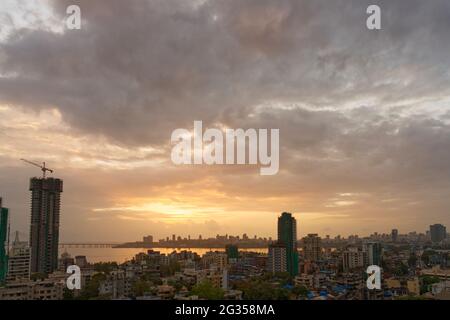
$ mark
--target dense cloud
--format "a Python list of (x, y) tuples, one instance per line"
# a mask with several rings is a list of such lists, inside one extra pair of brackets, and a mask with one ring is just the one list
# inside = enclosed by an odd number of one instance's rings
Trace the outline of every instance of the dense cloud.
[[(115, 157), (112, 152), (83, 152), (79, 157), (121, 162), (156, 159), (164, 161), (171, 132), (178, 127), (192, 127), (193, 120), (201, 120), (209, 126), (221, 124), (232, 127), (281, 128), (281, 172), (266, 185), (253, 169), (229, 168), (183, 168), (180, 174), (167, 173), (168, 185), (213, 177), (230, 198), (240, 195), (256, 198), (290, 196), (285, 204), (295, 211), (327, 211), (327, 201), (340, 192), (359, 194), (365, 205), (351, 211), (352, 215), (364, 215), (363, 210), (379, 213), (386, 208), (374, 200), (403, 199), (403, 204), (420, 195), (424, 205), (417, 209), (401, 208), (398, 214), (412, 213), (417, 218), (433, 209), (437, 218), (445, 218), (449, 201), (444, 198), (450, 187), (450, 139), (449, 102), (450, 2), (445, 0), (424, 1), (416, 0), (376, 1), (338, 0), (213, 0), (197, 1), (175, 0), (95, 0), (67, 1), (55, 0), (48, 2), (57, 21), (63, 21), (67, 5), (77, 3), (81, 6), (83, 21), (82, 30), (57, 32), (41, 27), (37, 21), (30, 29), (15, 28), (6, 40), (0, 43), (0, 105), (8, 105), (26, 112), (39, 112), (56, 109), (66, 127), (66, 134), (102, 138), (106, 144), (132, 150), (152, 146), (163, 154)], [(382, 7), (382, 31), (371, 31), (366, 28), (366, 7), (374, 2)], [(141, 171), (129, 179), (138, 184)], [(21, 153), (19, 147), (10, 146), (6, 149)], [(153, 173), (148, 181), (160, 184)], [(306, 196), (310, 202), (295, 201)], [(231, 204), (223, 205), (230, 210), (235, 210)], [(4, 124), (0, 133), (7, 131)]]
[[(210, 122), (225, 122), (232, 125), (235, 118), (244, 119), (259, 104), (274, 101), (282, 104), (291, 102), (336, 108), (346, 103), (376, 100), (387, 104), (448, 93), (448, 68), (450, 6), (447, 1), (438, 1), (431, 7), (420, 1), (379, 2), (383, 9), (382, 31), (372, 32), (365, 28), (365, 3), (360, 1), (228, 1), (212, 0), (196, 6), (191, 1), (78, 1), (84, 18), (82, 30), (57, 34), (42, 30), (19, 30), (0, 48), (3, 56), (1, 66), (2, 74), (0, 94), (2, 101), (34, 108), (57, 107), (71, 125), (86, 131), (104, 134), (120, 142), (139, 144), (159, 144), (175, 128), (198, 119)], [(63, 18), (66, 6), (74, 1), (53, 1), (54, 11)]]

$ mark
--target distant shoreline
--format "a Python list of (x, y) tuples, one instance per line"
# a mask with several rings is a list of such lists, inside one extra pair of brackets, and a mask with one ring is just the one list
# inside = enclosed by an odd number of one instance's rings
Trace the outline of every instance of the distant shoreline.
[[(223, 244), (197, 245), (190, 246), (186, 245), (162, 245), (158, 243), (152, 244), (144, 244), (140, 243), (132, 244), (126, 243), (128, 244), (121, 244), (113, 246), (111, 248), (145, 249), (156, 249), (160, 248), (171, 249), (224, 249), (227, 244)], [(267, 248), (267, 245), (264, 246), (260, 245), (245, 245), (235, 244), (238, 248), (247, 249), (263, 249)]]

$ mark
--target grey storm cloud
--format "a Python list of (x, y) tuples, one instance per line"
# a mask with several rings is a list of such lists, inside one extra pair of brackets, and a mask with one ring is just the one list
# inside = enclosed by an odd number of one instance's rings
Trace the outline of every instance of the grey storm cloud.
[[(355, 137), (345, 133), (345, 141), (369, 139), (374, 111), (367, 109), (357, 120), (339, 107), (344, 104), (376, 97), (380, 108), (409, 99), (449, 96), (450, 8), (448, 1), (434, 1), (431, 7), (421, 1), (376, 1), (382, 7), (382, 30), (374, 32), (365, 28), (367, 1), (214, 0), (204, 1), (97, 1), (51, 1), (52, 9), (62, 19), (69, 4), (78, 3), (82, 9), (83, 27), (81, 31), (67, 31), (61, 34), (39, 29), (17, 30), (0, 47), (0, 99), (4, 103), (35, 109), (55, 107), (61, 111), (64, 120), (75, 129), (89, 133), (105, 135), (115, 142), (136, 145), (164, 145), (174, 128), (191, 125), (193, 120), (200, 119), (209, 124), (221, 122), (231, 126), (283, 128), (284, 147), (310, 150), (315, 145), (331, 144), (349, 128)], [(263, 103), (307, 105), (311, 108), (330, 107), (331, 111), (315, 112), (298, 107), (290, 109), (254, 111)], [(376, 134), (384, 134), (383, 129), (399, 124), (390, 116)], [(367, 144), (351, 143), (353, 150), (343, 150), (355, 154), (358, 147), (366, 148)], [(364, 120), (368, 127), (352, 130), (360, 121)], [(420, 126), (420, 121), (409, 124)]]
[[(327, 1), (213, 0), (201, 2), (172, 0), (163, 1), (75, 1), (82, 8), (83, 26), (82, 31), (67, 31), (62, 34), (41, 30), (17, 30), (0, 46), (1, 60), (0, 97), (3, 102), (34, 109), (56, 107), (61, 111), (64, 120), (77, 130), (109, 137), (113, 142), (137, 145), (164, 145), (174, 128), (191, 125), (193, 120), (200, 119), (207, 123), (221, 122), (231, 126), (283, 128), (284, 148), (322, 152), (316, 147), (331, 148), (337, 143), (349, 154), (357, 155), (359, 147), (366, 153), (368, 139), (378, 143), (385, 140), (376, 138), (398, 124), (393, 117), (385, 118), (383, 128), (376, 125), (377, 112), (366, 108), (357, 120), (339, 107), (346, 103), (376, 97), (385, 107), (403, 100), (448, 95), (450, 30), (450, 6), (447, 1), (434, 1), (434, 6), (428, 6), (422, 1), (376, 1), (382, 8), (382, 31), (372, 32), (365, 28), (367, 1)], [(311, 107), (332, 107), (330, 111), (312, 111), (299, 108), (254, 112), (258, 105), (275, 101), (279, 105), (297, 103)], [(74, 1), (52, 1), (52, 9), (62, 20), (67, 6)], [(379, 132), (368, 132), (375, 127)]]
[[(333, 1), (211, 0), (202, 2), (174, 0), (166, 1), (51, 1), (53, 11), (62, 19), (69, 4), (78, 3), (82, 9), (83, 29), (60, 34), (40, 29), (16, 30), (0, 48), (1, 62), (0, 97), (3, 102), (35, 109), (55, 107), (60, 110), (65, 121), (78, 130), (107, 136), (117, 143), (140, 145), (157, 145), (166, 142), (172, 129), (192, 124), (193, 119), (201, 119), (207, 123), (222, 122), (232, 126), (237, 121), (244, 122), (259, 104), (274, 101), (282, 103), (302, 103), (313, 107), (330, 106), (338, 112), (341, 104), (374, 96), (386, 105), (403, 99), (448, 94), (448, 67), (450, 6), (448, 1), (434, 1), (434, 6), (428, 6), (422, 1), (376, 1), (382, 8), (382, 31), (372, 32), (365, 28), (367, 1)], [(293, 110), (293, 117), (302, 120)], [(260, 114), (262, 123), (268, 120)]]

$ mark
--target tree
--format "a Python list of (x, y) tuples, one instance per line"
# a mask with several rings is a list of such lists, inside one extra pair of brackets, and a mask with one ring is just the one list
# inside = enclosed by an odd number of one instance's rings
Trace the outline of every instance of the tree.
[(279, 285), (272, 284), (262, 278), (258, 279), (249, 281), (243, 281), (236, 284), (237, 289), (243, 292), (243, 298), (250, 300), (285, 300), (289, 298), (289, 290), (279, 287)]
[(73, 300), (74, 296), (73, 293), (74, 292), (66, 287), (64, 287), (63, 292), (63, 300)]
[(409, 258), (408, 261), (408, 266), (412, 268), (416, 267), (417, 262), (417, 258), (415, 254), (413, 253), (411, 253)]
[(143, 296), (146, 291), (147, 293), (150, 289), (150, 286), (148, 282), (146, 281), (140, 280), (138, 280), (134, 282), (132, 288), (134, 298), (135, 297), (139, 296)]
[(304, 286), (296, 286), (292, 289), (292, 293), (298, 296), (302, 297), (306, 297), (308, 293), (308, 289)]
[(170, 280), (166, 283), (168, 283), (168, 285), (173, 286), (177, 292), (181, 290), (183, 287), (183, 286), (187, 288), (189, 285), (185, 282), (181, 280)]
[(99, 292), (100, 282), (105, 280), (106, 276), (103, 274), (95, 274), (85, 286), (81, 291), (79, 298), (82, 300), (87, 300), (95, 298), (99, 296)]
[(418, 296), (399, 296), (401, 297), (396, 297), (393, 299), (398, 300), (415, 300), (413, 301), (422, 300), (429, 300), (429, 298)]
[(210, 300), (218, 300), (223, 299), (224, 295), (224, 291), (220, 288), (215, 287), (209, 280), (206, 280), (198, 284), (193, 287), (191, 293), (192, 295), (196, 295), (200, 298)]
[(94, 270), (98, 272), (102, 272), (103, 273), (108, 274), (112, 271), (118, 268), (118, 264), (115, 262), (100, 262), (94, 264)]
[(278, 280), (282, 286), (288, 285), (292, 285), (293, 283), (292, 278), (289, 273), (285, 272), (278, 272), (273, 276), (274, 278), (274, 279)]
[(427, 276), (429, 275), (421, 277), (421, 294), (425, 293), (429, 291), (429, 288), (432, 284), (437, 283), (441, 281), (439, 278), (440, 277), (432, 276)]
[(431, 260), (430, 258), (435, 255), (438, 254), (436, 251), (430, 249), (426, 249), (422, 254), (421, 258), (423, 262), (427, 265), (430, 264)]
[(170, 261), (168, 265), (162, 265), (160, 268), (161, 276), (164, 277), (170, 276), (175, 274), (175, 272), (177, 272), (181, 270), (181, 266), (180, 265), (177, 261)]
[(48, 276), (48, 275), (44, 273), (33, 273), (30, 277), (30, 278), (32, 281), (43, 280), (49, 277)]
[(403, 263), (400, 263), (396, 269), (395, 272), (395, 274), (399, 276), (403, 276), (408, 274), (409, 270), (408, 266)]

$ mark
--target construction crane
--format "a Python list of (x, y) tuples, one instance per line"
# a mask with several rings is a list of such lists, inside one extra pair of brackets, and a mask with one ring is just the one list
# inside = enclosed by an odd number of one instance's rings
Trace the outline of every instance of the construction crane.
[(46, 163), (44, 161), (41, 166), (40, 164), (24, 159), (20, 159), (20, 160), (32, 165), (33, 165), (40, 168), (42, 170), (43, 174), (43, 178), (45, 179), (46, 177), (46, 173), (47, 171), (51, 173), (53, 173), (53, 170), (46, 167)]

